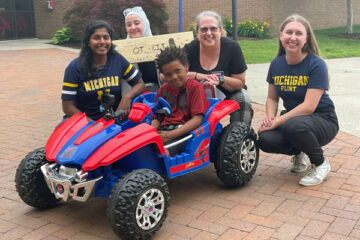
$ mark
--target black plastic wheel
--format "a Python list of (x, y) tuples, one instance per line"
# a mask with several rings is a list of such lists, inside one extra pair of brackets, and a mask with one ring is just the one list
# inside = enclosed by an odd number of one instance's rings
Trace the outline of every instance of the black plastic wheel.
[(243, 122), (232, 122), (224, 129), (217, 144), (215, 166), (217, 175), (224, 184), (229, 187), (239, 187), (249, 182), (256, 170), (259, 158), (259, 149), (256, 143), (256, 135), (253, 129)]
[(123, 239), (148, 239), (155, 234), (155, 232), (159, 230), (166, 218), (169, 205), (169, 191), (166, 183), (161, 176), (151, 170), (145, 169), (139, 169), (131, 172), (126, 175), (116, 183), (111, 192), (107, 205), (107, 217), (115, 233)]
[(16, 173), (15, 179), (16, 185), (16, 189), (21, 199), (27, 204), (33, 207), (43, 209), (49, 208), (55, 206), (59, 201), (51, 192), (46, 183), (43, 175), (40, 169), (41, 166), (47, 162), (45, 157), (45, 153), (44, 148), (39, 148), (29, 153), (22, 161), (18, 167)]

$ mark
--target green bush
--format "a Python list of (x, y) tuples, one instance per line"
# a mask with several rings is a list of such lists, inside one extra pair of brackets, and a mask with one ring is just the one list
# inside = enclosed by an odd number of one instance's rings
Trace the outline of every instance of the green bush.
[(196, 38), (197, 34), (196, 36), (195, 22), (192, 22), (188, 25), (187, 30), (188, 31), (192, 31), (193, 33), (194, 38)]
[(64, 28), (61, 29), (57, 31), (56, 32), (53, 37), (52, 39), (54, 44), (59, 45), (67, 43), (73, 40), (74, 39), (74, 35), (72, 30), (69, 28), (64, 27)]
[(251, 19), (249, 19), (243, 22), (239, 22), (238, 25), (237, 30), (238, 28), (238, 36), (249, 38), (253, 37), (254, 38), (268, 38), (269, 36), (269, 24), (266, 22), (261, 23), (261, 22), (254, 21)]
[[(238, 22), (237, 27), (238, 36), (248, 38), (269, 38), (269, 24), (266, 22), (257, 22), (250, 19), (247, 20), (243, 22)], [(226, 32), (226, 36), (231, 37), (233, 36), (233, 24), (231, 19), (224, 18), (222, 22), (223, 28)], [(195, 22), (191, 22), (187, 29), (188, 31), (192, 31), (194, 32), (194, 36), (196, 36)]]
[(152, 32), (155, 35), (168, 33), (166, 21), (168, 20), (168, 15), (165, 9), (165, 5), (162, 0), (103, 0), (99, 1), (93, 0), (75, 0), (73, 5), (74, 7), (66, 12), (64, 19), (66, 26), (74, 30), (75, 35), (75, 39), (80, 40), (82, 37), (83, 32), (88, 23), (94, 20), (99, 20), (99, 19), (107, 21), (111, 25), (114, 30), (113, 39), (123, 39), (127, 37), (125, 26), (123, 11), (127, 8), (137, 6), (141, 6), (146, 14), (149, 20)]
[(229, 19), (225, 18), (222, 21), (224, 31), (225, 30), (228, 37), (232, 37), (233, 35), (233, 28), (232, 19)]

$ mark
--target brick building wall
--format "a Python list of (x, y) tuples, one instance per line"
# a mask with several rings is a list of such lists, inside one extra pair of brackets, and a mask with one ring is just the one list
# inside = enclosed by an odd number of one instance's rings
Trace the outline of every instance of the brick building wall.
[[(197, 14), (205, 10), (211, 10), (215, 11), (220, 14), (224, 18), (232, 19), (232, 1), (228, 0), (224, 1), (214, 0), (198, 0), (194, 1), (184, 0), (182, 2), (183, 13), (182, 14), (182, 30), (186, 31), (189, 26), (194, 20)], [(237, 0), (237, 7), (238, 21), (244, 21), (250, 17), (254, 20), (264, 21), (271, 22), (272, 7), (271, 0)], [(179, 15), (178, 10), (179, 4), (179, 0), (163, 0), (167, 7), (167, 11), (169, 14), (169, 19), (168, 24), (169, 28), (169, 32), (177, 32), (179, 24)]]
[(47, 5), (47, 0), (33, 0), (34, 2), (35, 21), (35, 25), (36, 37), (41, 38), (47, 39), (48, 38), (52, 38), (55, 32), (63, 27), (63, 18), (66, 11), (72, 7), (73, 0), (54, 0), (54, 4), (55, 6), (54, 10), (48, 10)]
[[(314, 29), (332, 28), (333, 27), (345, 26), (347, 23), (347, 0), (278, 0), (272, 0), (272, 31), (278, 32), (279, 26), (286, 17), (294, 13), (297, 13), (305, 17), (310, 23)], [(353, 24), (360, 24), (360, 0), (353, 0)]]
[[(272, 33), (276, 34), (281, 23), (286, 17), (295, 12), (307, 18), (315, 29), (334, 27), (346, 25), (346, 0), (253, 0), (237, 0), (237, 12), (239, 21), (243, 21), (251, 17), (253, 20), (266, 21), (270, 23)], [(54, 0), (55, 6), (55, 10), (51, 11), (47, 9), (47, 0), (34, 0), (36, 37), (41, 38), (51, 38), (55, 32), (63, 27), (63, 17), (66, 11), (72, 7), (73, 0)], [(217, 12), (224, 18), (232, 18), (232, 1), (228, 0), (182, 0), (183, 13), (182, 14), (182, 30), (186, 31), (191, 22), (193, 22), (197, 14), (204, 10), (212, 10)], [(170, 33), (178, 32), (178, 16), (179, 0), (163, 0), (169, 13), (168, 28)], [(354, 24), (360, 24), (360, 0), (353, 0), (354, 16)]]

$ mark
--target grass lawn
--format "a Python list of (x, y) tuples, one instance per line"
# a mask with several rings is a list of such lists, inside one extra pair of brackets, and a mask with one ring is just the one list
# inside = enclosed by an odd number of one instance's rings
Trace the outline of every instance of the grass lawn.
[[(319, 30), (315, 30), (315, 35), (320, 49), (320, 53), (323, 58), (333, 58), (356, 57), (360, 57), (360, 39), (355, 40), (351, 39), (341, 38), (330, 36), (333, 35), (346, 33), (346, 27), (338, 27), (340, 28), (335, 28)], [(276, 55), (278, 48), (278, 38), (272, 38), (274, 39), (258, 40), (240, 40), (239, 42), (242, 50), (245, 57), (246, 63), (250, 64), (253, 63), (263, 63), (270, 62)], [(360, 33), (360, 25), (353, 26), (353, 33)]]

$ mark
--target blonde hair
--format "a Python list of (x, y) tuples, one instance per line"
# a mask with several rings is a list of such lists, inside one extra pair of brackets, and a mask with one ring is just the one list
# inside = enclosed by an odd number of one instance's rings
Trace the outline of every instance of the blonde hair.
[[(310, 24), (305, 18), (299, 15), (295, 14), (293, 14), (286, 18), (282, 24), (280, 26), (280, 32), (282, 32), (287, 24), (291, 22), (298, 22), (302, 24), (305, 28), (307, 33), (307, 42), (304, 46), (302, 50), (304, 52), (313, 54), (317, 56), (319, 56), (319, 50), (318, 48), (316, 39)], [(278, 56), (285, 54), (285, 50), (279, 38), (279, 47), (277, 55)]]

